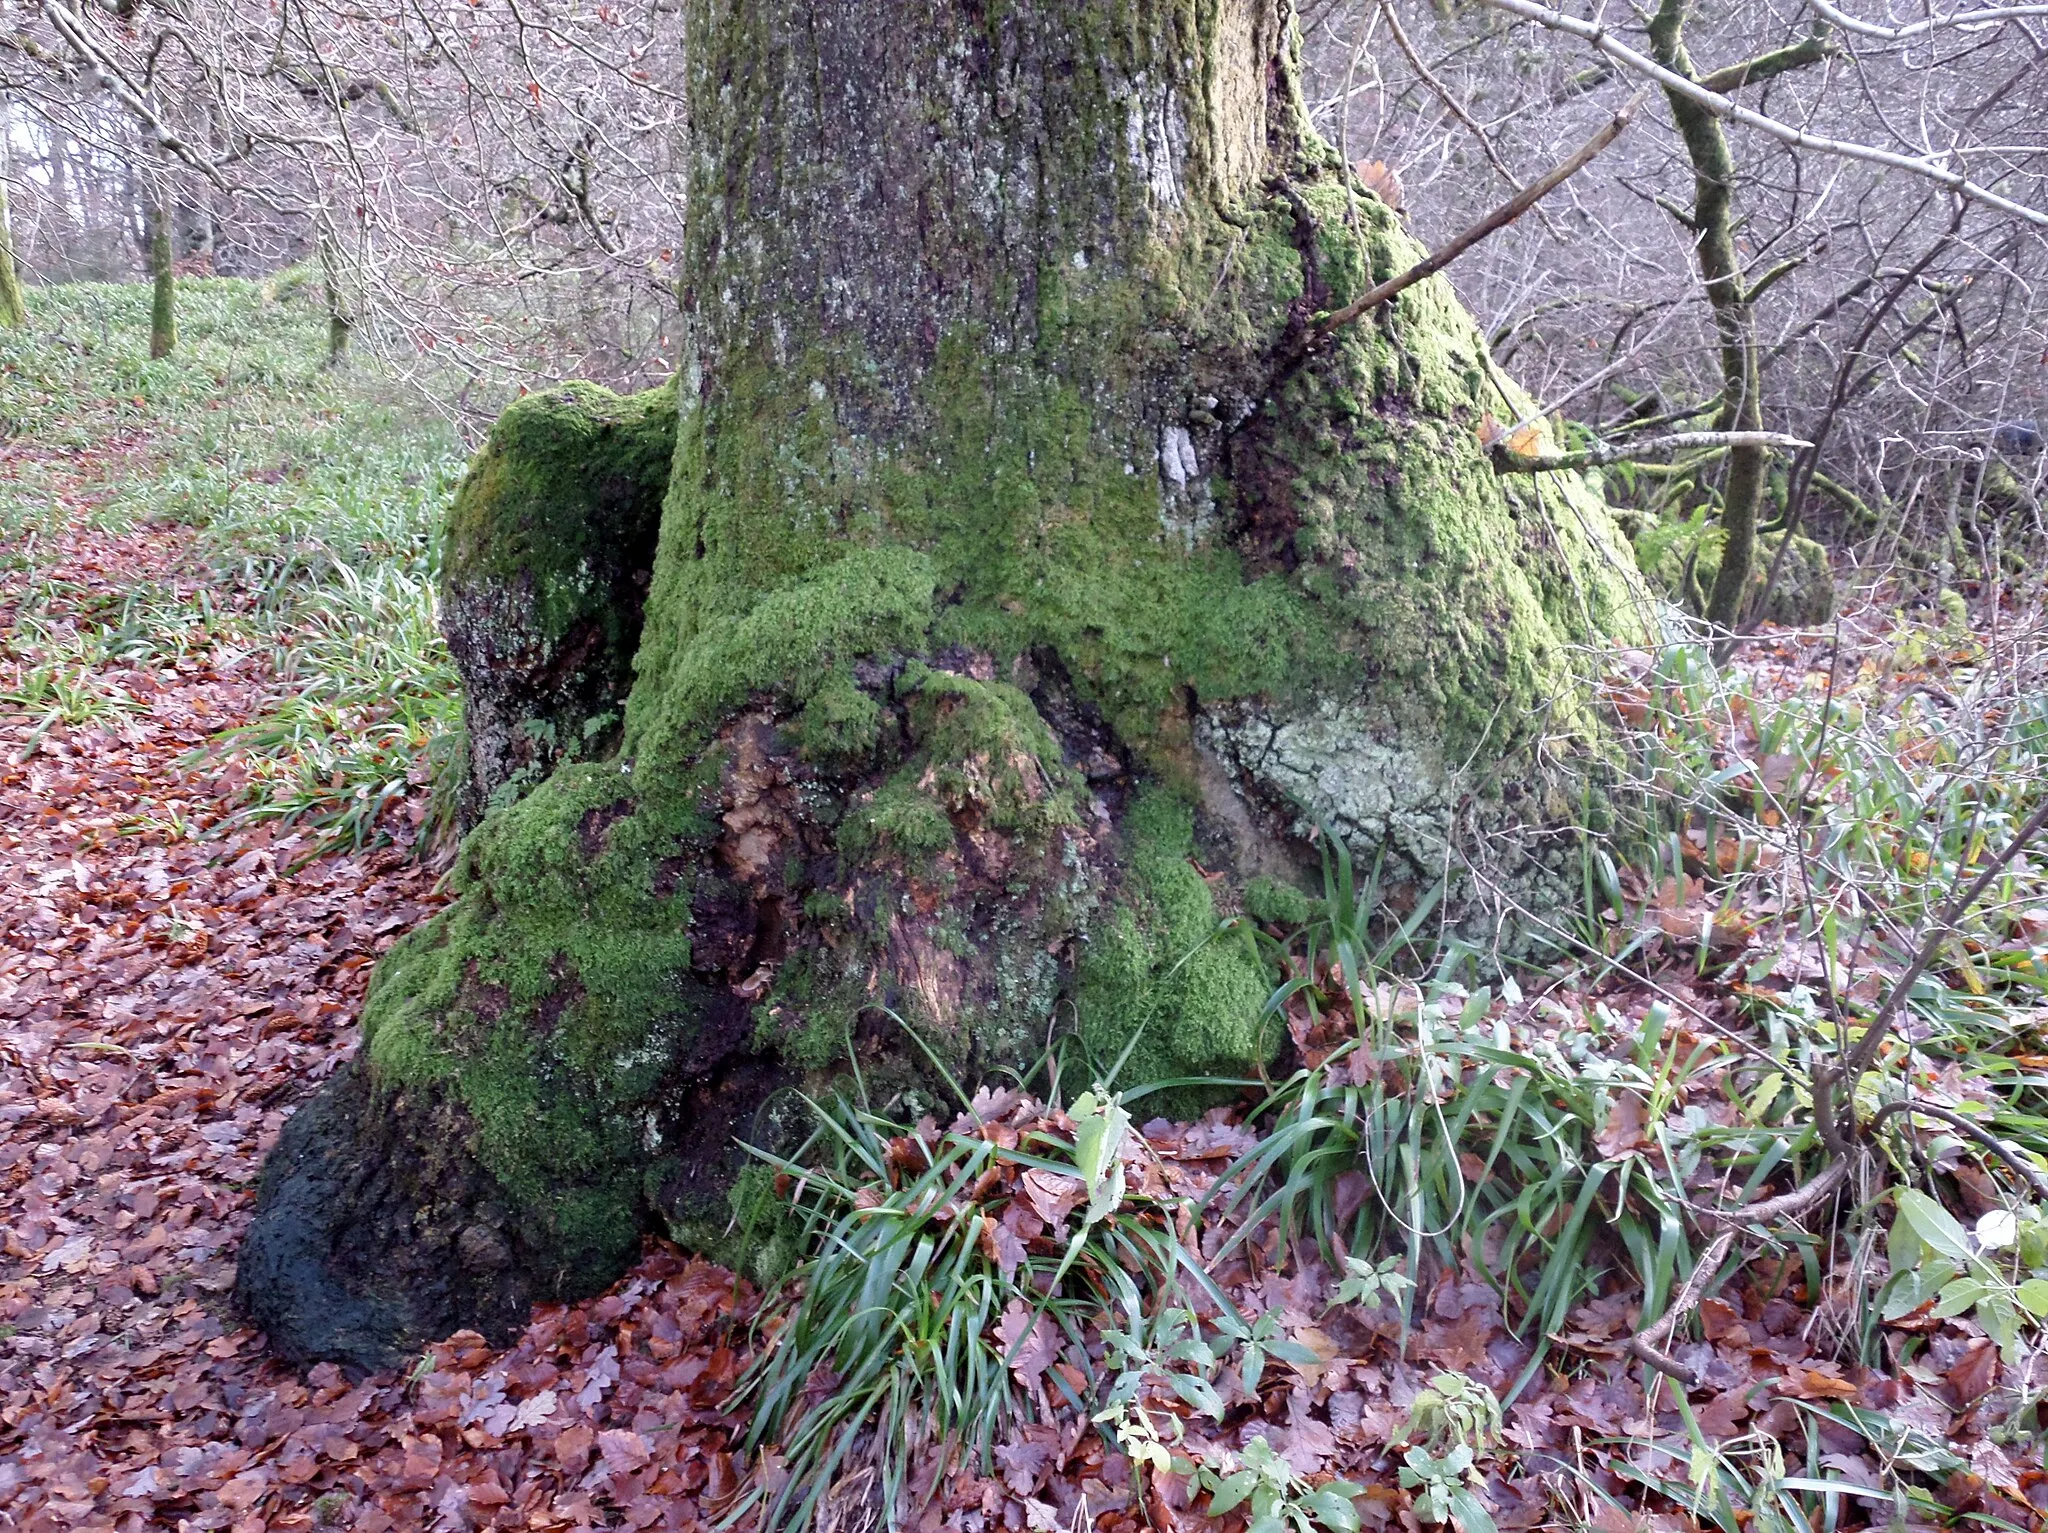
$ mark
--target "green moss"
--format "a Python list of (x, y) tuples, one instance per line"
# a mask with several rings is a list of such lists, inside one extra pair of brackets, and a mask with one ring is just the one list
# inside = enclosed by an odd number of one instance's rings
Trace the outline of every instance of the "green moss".
[(466, 844), (456, 875), (462, 898), (398, 945), (380, 965), (363, 1017), (369, 1061), (384, 1086), (433, 1085), (453, 1092), (475, 1124), (477, 1158), (498, 1178), (534, 1240), (560, 1255), (575, 1287), (584, 1276), (612, 1272), (640, 1229), (643, 1167), (664, 1157), (648, 1140), (650, 1112), (665, 1070), (702, 1023), (690, 978), (689, 880), (656, 894), (663, 870), (694, 866), (704, 857), (712, 830), (696, 806), (708, 778), (701, 773), (635, 796), (615, 765), (565, 765), (525, 800), (491, 815)]
[[(1744, 601), (1753, 608), (1762, 597), (1773, 566), (1778, 565), (1778, 577), (1767, 604), (1756, 615), (1763, 620), (1790, 626), (1818, 626), (1832, 616), (1834, 601), (1832, 572), (1824, 546), (1795, 532), (1790, 549), (1780, 558), (1785, 532), (1761, 534)], [(1708, 520), (1695, 531), (1652, 521), (1641, 525), (1636, 546), (1644, 574), (1675, 603), (1698, 615), (1704, 592), (1712, 588), (1724, 541), (1719, 522)]]
[(1274, 981), (1242, 930), (1224, 931), (1210, 885), (1188, 860), (1193, 851), (1193, 814), (1183, 800), (1156, 788), (1139, 796), (1125, 821), (1129, 873), (1118, 903), (1094, 933), (1076, 981), (1080, 1035), (1100, 1066), (1106, 1068), (1131, 1049), (1118, 1084), (1127, 1086), (1187, 1076), (1238, 1075), (1270, 1058), (1280, 1035), (1263, 1023), (1263, 1010)]
[(469, 776), (463, 791), (463, 817), (471, 824), (492, 804), (516, 801), (565, 756), (586, 756), (608, 750), (630, 685), (677, 427), (673, 386), (624, 398), (592, 385), (575, 383), (523, 398), (502, 415), (458, 490), (445, 525), (441, 614), (444, 633), (463, 682)]
[[(1571, 646), (1645, 631), (1637, 580), (1602, 508), (1571, 475), (1503, 482), (1478, 446), (1483, 418), (1519, 419), (1534, 407), (1491, 369), (1483, 340), (1440, 280), (1419, 285), (1222, 420), (1222, 395), (1260, 378), (1308, 293), (1333, 306), (1420, 253), (1390, 213), (1366, 198), (1354, 233), (1335, 182), (1305, 188), (1308, 225), (1285, 198), (1205, 222), (1129, 266), (1041, 273), (1036, 352), (959, 324), (940, 334), (928, 373), (907, 388), (846, 343), (806, 338), (804, 317), (720, 356), (717, 387), (682, 414), (623, 746), (613, 765), (563, 768), (525, 802), (491, 816), (466, 850), (460, 903), (380, 972), (367, 1025), (379, 1073), (456, 1089), (478, 1122), (479, 1154), (533, 1217), (595, 1264), (667, 1151), (648, 1141), (648, 1096), (702, 1023), (689, 976), (689, 881), (719, 834), (697, 808), (717, 776), (705, 749), (736, 708), (764, 698), (816, 775), (790, 774), (811, 835), (838, 855), (830, 874), (782, 869), (806, 925), (753, 1019), (754, 1044), (820, 1080), (841, 1064), (863, 1009), (890, 1006), (969, 1072), (1029, 1062), (1070, 979), (1081, 1036), (1104, 1069), (1130, 1048), (1120, 1084), (1246, 1072), (1279, 1043), (1262, 1014), (1272, 981), (1245, 928), (1225, 929), (1211, 883), (1190, 863), (1196, 748), (1219, 748), (1252, 785), (1356, 836), (1440, 850), (1454, 808), (1537, 770), (1537, 744), (1592, 736)], [(1052, 674), (1093, 708), (1149, 780), (1112, 833), (1026, 692), (979, 676)], [(1186, 379), (1187, 455), (1200, 431), (1210, 480), (1167, 452), (1154, 381)], [(1267, 884), (1245, 892), (1253, 918), (1298, 925), (1307, 897)]]
[(673, 625), (650, 623), (639, 666), (644, 679), (629, 704), (626, 750), (672, 761), (704, 740), (712, 723), (751, 693), (772, 691), (792, 701), (805, 702), (849, 662), (865, 656), (912, 652), (921, 647), (931, 622), (936, 573), (928, 556), (909, 547), (855, 548), (810, 573), (787, 580), (763, 594), (744, 611), (706, 624), (663, 666), (663, 646), (674, 641)]
[(756, 1163), (742, 1168), (728, 1192), (726, 1217), (702, 1216), (670, 1221), (669, 1234), (680, 1243), (768, 1289), (794, 1270), (803, 1253), (801, 1223), (787, 1197), (776, 1190), (777, 1173), (770, 1166)]
[(942, 804), (920, 785), (917, 773), (899, 772), (850, 811), (842, 825), (839, 838), (840, 852), (857, 859), (892, 854), (918, 866), (954, 845), (955, 830)]
[(972, 809), (982, 825), (1032, 839), (1077, 820), (1086, 784), (1064, 763), (1060, 745), (1028, 696), (1008, 683), (986, 682), (913, 664), (898, 684), (898, 694), (906, 698), (921, 788), (956, 811)]
[(805, 758), (818, 762), (854, 764), (872, 755), (881, 735), (881, 710), (875, 700), (856, 686), (848, 669), (841, 667), (832, 671), (811, 695), (792, 727)]
[(1269, 926), (1291, 928), (1306, 925), (1314, 913), (1315, 903), (1307, 893), (1289, 884), (1264, 876), (1252, 879), (1245, 887), (1242, 897), (1246, 913), (1254, 920)]
[(1086, 782), (1064, 762), (1060, 745), (1028, 696), (1010, 684), (981, 681), (911, 662), (895, 683), (895, 696), (904, 705), (912, 751), (901, 766), (848, 814), (838, 836), (841, 853), (856, 859), (889, 852), (921, 862), (955, 845), (955, 818), (1035, 844), (1059, 826), (1077, 823)]
[(626, 544), (650, 544), (673, 458), (677, 416), (674, 384), (624, 398), (592, 383), (569, 383), (518, 400), (501, 415), (454, 499), (445, 530), (444, 579), (451, 588), (489, 583), (518, 588), (527, 601), (522, 616), (541, 645), (557, 642), (582, 622), (596, 622), (630, 654), (632, 634), (617, 632), (610, 572)]
[[(740, 628), (759, 633), (752, 606), (851, 542), (918, 550), (942, 599), (929, 640), (984, 650), (1003, 662), (1050, 650), (1148, 769), (1185, 783), (1190, 693), (1206, 708), (1253, 697), (1286, 712), (1366, 691), (1386, 702), (1393, 726), (1434, 739), (1449, 758), (1510, 759), (1541, 734), (1588, 730), (1570, 658), (1571, 635), (1643, 631), (1632, 563), (1600, 506), (1571, 475), (1504, 487), (1476, 441), (1481, 417), (1526, 414), (1532, 403), (1493, 372), (1483, 339), (1440, 280), (1403, 294), (1389, 323), (1352, 325), (1324, 356), (1288, 378), (1237, 436), (1259, 440), (1258, 492), (1298, 524), (1270, 567), (1250, 569), (1212, 531), (1238, 513), (1225, 486), (1190, 483), (1172, 514), (1162, 510), (1158, 426), (1103, 407), (1171, 356), (1207, 356), (1220, 388), (1235, 385), (1281, 337), (1308, 279), (1294, 207), (1281, 199), (1229, 221), (1193, 219), (1183, 239), (1121, 272), (1048, 267), (1039, 284), (1040, 351), (1022, 357), (970, 329), (943, 334), (916, 405), (929, 427), (887, 455), (838, 420), (839, 400), (859, 397), (872, 368), (837, 342), (780, 365), (740, 357), (725, 368), (717, 416), (685, 420), (656, 579), (657, 635), (643, 653), (631, 737), (653, 739), (661, 722), (713, 713), (726, 697), (703, 680), (732, 670)], [(1365, 196), (1356, 235), (1335, 181), (1306, 189), (1318, 274), (1333, 304), (1421, 254), (1390, 212)]]
[[(846, 1061), (860, 1010), (872, 1001), (857, 967), (831, 966), (828, 953), (799, 952), (779, 974), (773, 1003), (757, 1009), (756, 1049), (776, 1050), (800, 1070), (817, 1077)], [(830, 920), (843, 925), (847, 913), (842, 907), (830, 911)]]

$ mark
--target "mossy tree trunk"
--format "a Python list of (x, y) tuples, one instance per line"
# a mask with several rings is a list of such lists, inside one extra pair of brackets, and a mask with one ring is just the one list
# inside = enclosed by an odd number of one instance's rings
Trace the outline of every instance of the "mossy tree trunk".
[(354, 310), (346, 295), (346, 281), (342, 272), (340, 258), (331, 233), (324, 230), (318, 238), (317, 250), (322, 276), (322, 288), (328, 323), (327, 366), (336, 368), (346, 360), (350, 338), (355, 327)]
[(155, 177), (145, 182), (145, 217), (152, 291), (149, 353), (152, 360), (167, 357), (176, 349), (177, 337), (172, 206), (168, 177), (160, 165)]
[(1527, 892), (1546, 878), (1540, 847), (1595, 739), (1576, 650), (1647, 633), (1632, 564), (1602, 505), (1568, 475), (1506, 484), (1488, 468), (1476, 428), (1530, 411), (1443, 282), (1422, 283), (1324, 347), (1305, 348), (1310, 323), (1421, 252), (1305, 124), (1292, 9), (1276, 0), (1088, 0), (1063, 5), (689, 0), (692, 203), (681, 289), (689, 339), (674, 393), (621, 400), (587, 386), (533, 397), (507, 413), (458, 498), (448, 549), (450, 634), (492, 743), (475, 761), (492, 806), (462, 851), (456, 903), (387, 957), (371, 990), (363, 1055), (286, 1129), (242, 1263), (241, 1299), (286, 1353), (376, 1359), (457, 1323), (507, 1324), (527, 1299), (602, 1285), (652, 1227), (762, 1269), (779, 1259), (772, 1204), (732, 1141), (771, 1142), (800, 1121), (796, 1093), (852, 1082), (908, 1111), (940, 1106), (926, 1048), (964, 1080), (1027, 1065), (1059, 1034), (1077, 1075), (1130, 1055), (1118, 1085), (1248, 1069), (1276, 1048), (1260, 1017), (1270, 978), (1233, 916), (1298, 918), (1324, 824), (1411, 891), (1447, 876), (1474, 931), (1488, 924), (1468, 863)]
[[(1695, 175), (1695, 197), (1688, 223), (1698, 272), (1715, 321), (1723, 389), (1714, 429), (1750, 433), (1762, 430), (1761, 380), (1752, 295), (1745, 282), (1735, 238), (1733, 157), (1721, 119), (1678, 91), (1665, 90)], [(1729, 447), (1720, 518), (1723, 534), (1718, 568), (1705, 603), (1704, 616), (1723, 631), (1733, 631), (1739, 623), (1754, 567), (1759, 513), (1765, 481), (1767, 450), (1755, 444)], [(1662, 0), (1648, 31), (1657, 62), (1688, 79), (1696, 77), (1683, 33), (1689, 0)]]
[(27, 312), (15, 260), (14, 242), (8, 200), (8, 181), (11, 174), (10, 151), (11, 119), (11, 103), (5, 93), (0, 93), (0, 327), (17, 327), (26, 322)]

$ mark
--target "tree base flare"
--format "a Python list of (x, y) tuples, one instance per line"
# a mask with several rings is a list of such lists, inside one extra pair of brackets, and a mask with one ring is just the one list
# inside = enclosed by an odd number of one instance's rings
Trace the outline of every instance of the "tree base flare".
[[(587, 1291), (619, 1273), (644, 1230), (659, 1227), (757, 1277), (783, 1253), (771, 1178), (734, 1141), (780, 1152), (812, 1128), (804, 1096), (851, 1094), (908, 1121), (946, 1111), (950, 1089), (1025, 1070), (1057, 1046), (1063, 1081), (1130, 1087), (1255, 1076), (1278, 1048), (1253, 918), (1306, 907), (1326, 826), (1386, 888), (1419, 900), (1448, 876), (1461, 919), (1516, 823), (1555, 828), (1603, 748), (1581, 656), (1648, 632), (1645, 594), (1603, 504), (1570, 474), (1504, 483), (1479, 442), (1485, 419), (1534, 417), (1444, 283), (1424, 281), (1317, 348), (1302, 344), (1315, 321), (1420, 256), (1398, 221), (1307, 128), (1287, 6), (928, 8), (912, 26), (877, 0), (816, 12), (774, 1), (733, 11), (687, 5), (697, 215), (679, 265), (687, 334), (645, 608), (613, 611), (639, 561), (597, 568), (588, 489), (616, 477), (643, 528), (661, 470), (659, 410), (567, 389), (515, 408), (460, 503), (450, 580), (489, 579), (494, 596), (450, 595), (466, 688), (494, 709), (479, 774), (549, 773), (523, 794), (500, 791), (460, 854), (453, 905), (383, 958), (366, 1008), (361, 1144), (387, 1144), (380, 1102), (429, 1098), (462, 1118), (396, 1158), (470, 1154), (488, 1178), (463, 1184), (541, 1294)], [(365, 1195), (359, 1233), (325, 1224), (352, 1283), (412, 1229)], [(588, 751), (514, 758), (521, 739), (578, 734), (621, 701), (619, 732)], [(435, 1203), (415, 1222), (446, 1252), (467, 1218)], [(554, 686), (581, 648), (571, 631), (603, 639), (574, 687)], [(1191, 1089), (1147, 1098), (1148, 1113), (1198, 1106)]]
[(238, 1307), (266, 1332), (271, 1350), (293, 1364), (333, 1359), (370, 1371), (400, 1365), (428, 1338), (440, 1338), (468, 1325), (503, 1345), (522, 1328), (539, 1289), (494, 1181), (467, 1150), (469, 1134), (460, 1112), (424, 1093), (379, 1100), (363, 1060), (347, 1064), (288, 1121), (264, 1170), (255, 1217), (238, 1257), (235, 1296)]

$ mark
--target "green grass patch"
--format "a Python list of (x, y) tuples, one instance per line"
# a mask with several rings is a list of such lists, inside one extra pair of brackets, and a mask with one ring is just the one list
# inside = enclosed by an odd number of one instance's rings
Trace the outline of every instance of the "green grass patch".
[[(435, 789), (419, 845), (447, 820), (449, 774), (459, 766), (460, 694), (436, 621), (441, 523), (468, 456), (454, 424), (368, 366), (326, 367), (325, 321), (293, 272), (271, 281), (195, 280), (180, 283), (180, 347), (163, 360), (148, 359), (148, 287), (87, 284), (38, 288), (30, 325), (0, 337), (0, 410), (12, 471), (0, 485), (0, 533), (10, 549), (3, 572), (22, 577), (8, 649), (26, 672), (0, 704), (80, 721), (120, 702), (98, 695), (88, 673), (107, 663), (178, 665), (222, 648), (271, 652), (277, 684), (260, 716), (208, 748), (246, 767), (236, 821), (279, 820), (309, 827), (313, 850), (387, 841), (403, 819), (393, 809), (423, 788)], [(119, 608), (78, 615), (36, 576), (58, 531), (80, 523), (115, 534), (166, 521), (193, 527), (202, 576), (133, 591)]]

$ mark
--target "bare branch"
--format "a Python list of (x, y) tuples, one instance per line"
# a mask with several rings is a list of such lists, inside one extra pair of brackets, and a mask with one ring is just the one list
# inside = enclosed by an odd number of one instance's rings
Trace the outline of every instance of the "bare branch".
[(1483, 0), (1487, 5), (1545, 27), (1579, 37), (1635, 74), (1651, 80), (1669, 92), (1686, 98), (1716, 117), (1741, 123), (1788, 145), (1896, 169), (1933, 180), (1961, 196), (2048, 229), (2048, 212), (2014, 201), (1928, 159), (1868, 145), (1815, 134), (1743, 106), (1695, 81), (1664, 67), (1616, 38), (1606, 26), (1576, 18), (1529, 0)]
[(1550, 171), (1418, 263), (1398, 275), (1374, 286), (1352, 303), (1323, 317), (1314, 328), (1314, 339), (1319, 342), (1415, 284), (1443, 270), (1465, 252), (1516, 219), (1585, 166), (1620, 135), (1645, 96), (1646, 90), (1638, 90), (1584, 145)]
[(1799, 42), (1735, 65), (1727, 66), (1701, 77), (1699, 84), (1709, 91), (1724, 93), (1758, 83), (1832, 57), (1838, 51), (1824, 31), (1818, 30)]
[(1505, 439), (1492, 444), (1491, 452), (1494, 468), (1501, 473), (1529, 473), (1577, 470), (1647, 457), (1678, 449), (1751, 447), (1796, 450), (1812, 445), (1802, 438), (1768, 431), (1701, 431), (1675, 433), (1641, 442), (1622, 444), (1609, 443), (1570, 453), (1539, 455), (1517, 453), (1508, 447)]
[(1895, 27), (1865, 21), (1847, 14), (1825, 0), (1808, 0), (1815, 12), (1845, 31), (1883, 41), (1903, 41), (1947, 27), (1973, 27), (2029, 18), (2048, 18), (2048, 4), (2026, 4), (1975, 11), (1954, 12)]
[(157, 144), (219, 187), (228, 185), (219, 166), (192, 146), (166, 124), (146, 97), (94, 43), (82, 19), (59, 0), (43, 0), (43, 9), (60, 35), (98, 74), (110, 92), (139, 120)]

